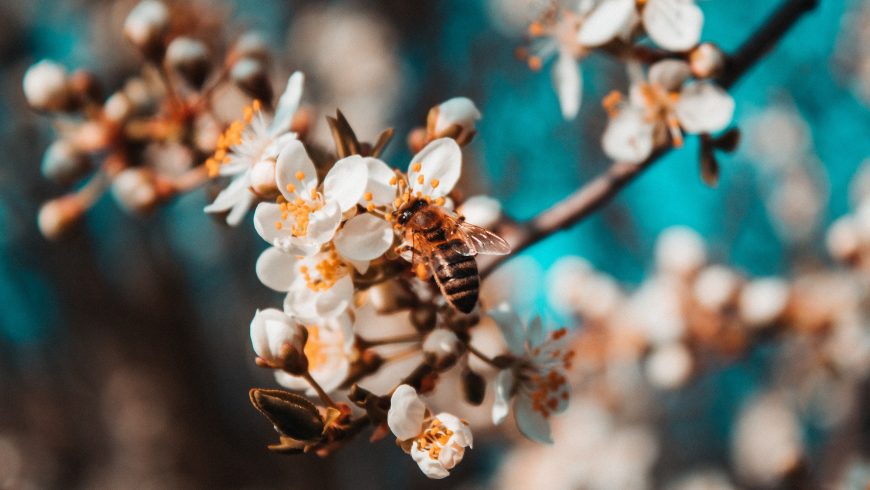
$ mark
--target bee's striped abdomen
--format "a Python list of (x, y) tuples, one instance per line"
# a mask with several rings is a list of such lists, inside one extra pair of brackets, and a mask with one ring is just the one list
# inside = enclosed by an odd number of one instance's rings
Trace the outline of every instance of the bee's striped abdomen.
[(434, 248), (431, 260), (433, 272), (445, 298), (458, 310), (464, 313), (470, 313), (476, 305), (478, 299), (480, 282), (476, 263), (473, 257), (465, 255), (459, 252), (465, 245), (463, 241), (457, 239), (453, 239), (438, 245)]

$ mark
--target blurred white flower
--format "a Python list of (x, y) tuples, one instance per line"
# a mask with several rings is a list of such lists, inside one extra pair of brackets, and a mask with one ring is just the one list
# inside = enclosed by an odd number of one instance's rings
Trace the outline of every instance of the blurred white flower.
[(644, 4), (642, 12), (642, 19), (644, 28), (652, 40), (661, 47), (670, 51), (686, 51), (698, 44), (703, 26), (703, 13), (693, 0), (647, 0)]
[[(233, 122), (218, 143), (218, 149), (213, 158), (206, 162), (209, 172), (214, 175), (232, 176), (233, 180), (216, 198), (212, 204), (206, 206), (205, 212), (220, 213), (228, 211), (227, 224), (238, 225), (257, 198), (251, 191), (251, 170), (259, 163), (265, 161), (275, 161), (288, 142), (295, 140), (297, 134), (290, 132), (292, 120), (299, 107), (305, 75), (300, 72), (296, 72), (288, 78), (287, 87), (278, 102), (274, 117), (264, 114), (260, 109), (260, 105), (256, 100), (252, 107), (247, 109), (243, 120)], [(317, 179), (312, 165), (307, 178)]]
[(49, 60), (43, 60), (29, 67), (24, 75), (22, 84), (25, 97), (29, 105), (35, 109), (52, 111), (64, 109), (69, 99), (68, 76), (67, 70), (59, 64)]
[(478, 195), (467, 198), (457, 210), (470, 223), (485, 228), (489, 228), (497, 223), (501, 215), (501, 204), (497, 199), (484, 195)]
[(571, 366), (573, 351), (566, 347), (567, 330), (561, 329), (546, 333), (539, 317), (535, 317), (527, 327), (505, 303), (500, 306), (487, 313), (498, 325), (511, 353), (515, 359), (514, 365), (499, 372), (495, 383), (496, 397), (493, 407), (493, 423), (500, 424), (508, 416), (512, 400), (515, 420), (520, 431), (531, 440), (546, 443), (552, 443), (549, 417), (565, 410), (568, 405), (569, 387), (565, 373)]
[(432, 108), (428, 116), (427, 131), (431, 139), (435, 139), (446, 136), (455, 128), (455, 133), (451, 136), (461, 142), (470, 140), (476, 131), (475, 124), (482, 117), (480, 112), (472, 101), (465, 97), (454, 97)]
[(780, 394), (767, 394), (752, 401), (740, 414), (733, 434), (732, 451), (737, 472), (753, 484), (767, 486), (775, 485), (781, 478), (798, 465), (803, 455), (804, 448), (801, 436), (801, 427), (795, 413)]
[(787, 308), (790, 294), (788, 283), (778, 278), (766, 278), (753, 280), (744, 286), (740, 293), (739, 300), (739, 313), (742, 320), (750, 327), (761, 327), (768, 326), (780, 319)]
[(449, 471), (462, 461), (466, 447), (473, 447), (473, 436), (466, 423), (455, 416), (444, 412), (431, 416), (424, 403), (413, 387), (403, 384), (396, 388), (391, 398), (391, 403), (388, 415), (388, 425), (400, 444), (412, 457), (426, 476), (433, 479), (440, 479), (449, 476)]
[(719, 312), (735, 300), (741, 284), (741, 278), (737, 273), (726, 267), (719, 265), (711, 265), (703, 269), (698, 275), (693, 285), (694, 298), (703, 307), (711, 311)]
[(646, 373), (649, 380), (656, 387), (667, 390), (679, 388), (687, 382), (692, 372), (694, 362), (691, 354), (684, 344), (676, 341), (668, 344), (656, 347), (649, 355), (646, 361)]
[(307, 335), (304, 327), (280, 310), (271, 309), (257, 310), (250, 326), (250, 334), (253, 347), (255, 352), (259, 357), (268, 362), (278, 362), (285, 353), (285, 349), (294, 350), (301, 353), (304, 349)]
[(707, 260), (706, 246), (702, 237), (695, 231), (690, 228), (682, 226), (673, 226), (660, 233), (657, 239), (655, 247), (655, 258), (657, 270), (661, 272), (679, 277), (687, 277), (697, 272), (703, 267)]
[[(341, 386), (347, 377), (353, 352), (353, 344), (354, 340), (352, 320), (348, 314), (343, 314), (333, 318), (316, 322), (305, 322), (308, 337), (304, 347), (304, 353), (307, 360), (308, 371), (312, 377), (327, 393), (332, 392)], [(305, 390), (309, 396), (316, 395), (315, 391), (304, 378), (295, 376), (283, 371), (276, 371), (275, 376), (278, 383), (287, 388), (295, 390)]]
[(364, 194), (368, 172), (362, 156), (352, 155), (339, 160), (329, 171), (320, 185), (315, 167), (301, 142), (295, 139), (286, 143), (278, 155), (276, 169), (276, 180), (281, 196), (278, 203), (259, 203), (254, 216), (256, 230), (262, 238), (274, 246), (290, 254), (303, 255), (312, 255), (333, 238), (342, 220), (343, 213), (353, 209)]

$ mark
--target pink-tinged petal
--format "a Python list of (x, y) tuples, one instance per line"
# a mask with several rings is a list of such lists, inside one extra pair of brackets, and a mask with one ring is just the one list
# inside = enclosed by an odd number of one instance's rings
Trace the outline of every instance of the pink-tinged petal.
[(364, 213), (349, 219), (336, 234), (334, 241), (337, 250), (343, 257), (357, 261), (368, 261), (376, 259), (385, 253), (393, 243), (394, 233), (391, 225), (384, 220), (371, 214)]
[(492, 409), (492, 420), (495, 425), (501, 424), (507, 416), (510, 410), (510, 403), (513, 395), (516, 379), (513, 372), (509, 369), (500, 371), (495, 381), (495, 399)]
[(398, 440), (403, 441), (417, 437), (422, 432), (422, 425), (424, 420), (426, 408), (424, 403), (417, 394), (416, 390), (409, 385), (403, 384), (396, 388), (391, 397), (391, 401), (390, 408), (388, 412), (387, 421), (389, 427)]
[(552, 76), (559, 101), (562, 114), (566, 120), (570, 120), (576, 117), (580, 107), (582, 86), (582, 79), (579, 65), (572, 55), (564, 51), (560, 51), (559, 55), (553, 66)]
[[(391, 183), (396, 177), (395, 171), (385, 163), (377, 158), (367, 157), (365, 160), (368, 171), (368, 180), (364, 195), (364, 198), (360, 199), (359, 204), (366, 206), (371, 202), (378, 206), (384, 206), (389, 205), (395, 200), (397, 192), (397, 185)], [(371, 193), (371, 200), (366, 200), (366, 193)]]
[(288, 232), (285, 230), (280, 230), (276, 228), (276, 223), (281, 222), (282, 213), (279, 205), (272, 203), (260, 203), (257, 207), (254, 214), (254, 222), (256, 231), (264, 240), (273, 245), (276, 240), (285, 236)]
[(311, 200), (311, 191), (316, 188), (318, 181), (316, 170), (303, 145), (299, 140), (291, 139), (279, 152), (276, 165), (276, 178), (279, 190), (288, 201), (294, 201), (297, 196), (307, 201)]
[(521, 355), (525, 352), (526, 330), (521, 320), (507, 303), (503, 303), (494, 309), (488, 311), (487, 315), (491, 317), (496, 323), (500, 330), (511, 352), (517, 355)]
[(412, 159), (408, 174), (412, 192), (416, 195), (419, 191), (422, 195), (436, 198), (444, 196), (451, 191), (460, 177), (462, 164), (462, 157), (461, 150), (456, 141), (450, 138), (440, 138), (431, 142), (425, 147)]
[(552, 444), (552, 440), (550, 426), (548, 418), (533, 408), (533, 403), (530, 397), (521, 395), (517, 397), (514, 404), (515, 418), (518, 428), (523, 435), (533, 441), (546, 444)]
[(610, 121), (602, 137), (602, 145), (604, 153), (609, 157), (617, 161), (631, 163), (638, 163), (644, 161), (652, 152), (654, 144), (654, 125), (646, 121), (643, 110), (630, 106), (620, 111), (618, 115)]
[(648, 0), (643, 9), (642, 16), (644, 27), (650, 37), (656, 44), (665, 49), (677, 52), (686, 51), (698, 44), (703, 26), (703, 13), (693, 0)]
[(651, 84), (658, 85), (671, 92), (679, 90), (687, 79), (691, 77), (691, 70), (689, 64), (681, 60), (667, 59), (654, 63), (650, 68), (648, 74), (648, 79)]
[(291, 130), (290, 129), (293, 117), (299, 108), (303, 90), (304, 80), (304, 73), (296, 71), (290, 76), (286, 87), (277, 104), (276, 109), (275, 116), (270, 127), (270, 133), (273, 137)]
[(364, 158), (358, 155), (352, 155), (339, 160), (332, 168), (325, 177), (323, 187), (324, 196), (327, 201), (334, 201), (338, 203), (342, 212), (346, 211), (355, 206), (363, 196), (367, 185), (368, 169)]
[(288, 254), (275, 247), (270, 247), (263, 252), (259, 257), (256, 263), (256, 273), (261, 282), (266, 286), (274, 290), (281, 292), (288, 292), (295, 277), (295, 267), (298, 261), (294, 255)]
[(734, 99), (723, 89), (711, 82), (704, 81), (687, 85), (683, 90), (675, 108), (676, 115), (683, 129), (689, 133), (711, 133), (720, 131), (726, 128), (732, 120), (735, 107)]
[(608, 43), (627, 29), (636, 19), (635, 0), (603, 0), (584, 21), (578, 32), (577, 42), (588, 47), (596, 47)]

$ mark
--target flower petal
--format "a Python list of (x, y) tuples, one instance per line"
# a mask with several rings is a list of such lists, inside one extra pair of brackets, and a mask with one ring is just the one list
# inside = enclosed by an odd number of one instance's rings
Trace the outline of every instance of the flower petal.
[(672, 51), (686, 51), (698, 44), (703, 26), (703, 13), (693, 0), (647, 0), (642, 13), (644, 27), (652, 40), (662, 48)]
[(300, 377), (294, 376), (286, 372), (279, 370), (275, 370), (275, 378), (278, 384), (286, 388), (293, 390), (310, 390), (311, 388), (307, 381)]
[(267, 242), (274, 245), (275, 241), (285, 235), (287, 231), (278, 230), (274, 224), (281, 221), (282, 213), (279, 205), (274, 203), (260, 203), (257, 207), (254, 214), (254, 223), (257, 233)]
[(542, 443), (548, 444), (552, 444), (552, 439), (549, 421), (543, 414), (533, 409), (533, 403), (530, 397), (526, 396), (518, 396), (514, 404), (515, 418), (518, 428), (522, 434), (531, 440)]
[(510, 408), (510, 403), (513, 393), (516, 378), (510, 369), (505, 369), (499, 372), (495, 381), (495, 399), (492, 409), (492, 419), (494, 424), (498, 425), (502, 423), (508, 415)]
[(283, 312), (272, 308), (264, 310), (258, 310), (251, 323), (250, 333), (254, 349), (258, 356), (270, 360), (278, 355), (283, 345), (288, 342), (301, 349), (303, 345), (304, 332), (300, 326)]
[(367, 261), (376, 259), (385, 253), (393, 243), (394, 235), (391, 225), (384, 220), (369, 213), (363, 213), (348, 220), (335, 236), (334, 241), (337, 250), (342, 256), (355, 261)]
[(600, 46), (612, 40), (628, 28), (627, 27), (636, 20), (635, 0), (605, 0), (599, 4), (583, 22), (578, 32), (577, 42), (588, 47)]
[[(413, 193), (421, 192), (425, 196), (436, 198), (446, 195), (452, 190), (459, 178), (461, 172), (462, 162), (461, 150), (456, 141), (450, 138), (440, 138), (431, 142), (413, 157), (408, 173), (409, 182)], [(433, 189), (433, 182), (438, 183)], [(415, 169), (419, 163), (419, 171)], [(419, 183), (422, 177), (423, 183)]]
[(352, 279), (348, 276), (344, 276), (336, 281), (332, 287), (322, 293), (317, 297), (315, 305), (318, 317), (323, 318), (333, 318), (345, 312), (351, 304), (354, 290)]
[(299, 108), (303, 90), (304, 80), (304, 73), (297, 71), (290, 76), (286, 87), (277, 104), (276, 109), (275, 116), (270, 127), (270, 134), (273, 136), (288, 132), (292, 124), (292, 119)]
[(397, 438), (402, 441), (417, 437), (422, 432), (422, 425), (424, 420), (426, 408), (424, 403), (417, 394), (416, 390), (409, 385), (403, 384), (396, 388), (391, 397), (391, 402), (387, 418), (387, 422), (390, 429)]
[(365, 159), (368, 172), (368, 181), (365, 189), (366, 193), (371, 193), (371, 201), (361, 199), (359, 204), (366, 206), (371, 202), (379, 206), (384, 206), (389, 205), (395, 200), (397, 192), (397, 186), (391, 183), (396, 176), (395, 171), (385, 163), (377, 158), (367, 157)]
[(546, 330), (544, 329), (542, 320), (540, 316), (534, 316), (530, 321), (527, 330), (526, 337), (529, 344), (532, 348), (540, 346), (547, 338)]
[(683, 129), (689, 133), (710, 133), (722, 130), (730, 124), (733, 116), (735, 105), (733, 98), (723, 89), (709, 81), (702, 81), (687, 85), (683, 90), (675, 108), (676, 115)]
[(436, 134), (448, 129), (450, 126), (455, 125), (470, 129), (474, 129), (476, 120), (481, 119), (481, 114), (473, 102), (469, 99), (465, 97), (454, 97), (442, 103), (438, 106), (438, 115), (434, 129)]
[(618, 115), (609, 122), (602, 138), (602, 146), (605, 154), (614, 160), (631, 163), (638, 163), (643, 161), (652, 153), (654, 141), (654, 125), (646, 121), (643, 110), (629, 106), (620, 111)]
[(306, 235), (307, 239), (316, 244), (318, 249), (323, 244), (332, 239), (341, 221), (342, 213), (338, 203), (333, 201), (327, 203), (324, 207), (310, 214)]
[(358, 155), (351, 155), (340, 160), (332, 167), (324, 179), (323, 190), (325, 199), (338, 202), (342, 212), (346, 211), (357, 204), (364, 194), (367, 185), (368, 169), (364, 158)]
[(418, 465), (421, 471), (430, 479), (442, 479), (449, 476), (449, 471), (442, 465), (438, 459), (434, 459), (428, 451), (420, 449), (418, 442), (415, 441), (412, 445), (410, 452), (412, 458)]
[(691, 68), (685, 61), (672, 59), (667, 59), (655, 63), (650, 66), (648, 74), (649, 83), (661, 86), (671, 92), (679, 90), (687, 79), (691, 76)]
[(553, 67), (552, 76), (555, 87), (558, 97), (563, 117), (567, 120), (573, 119), (579, 111), (581, 100), (582, 80), (579, 65), (572, 55), (565, 51), (561, 50)]
[[(307, 201), (311, 200), (310, 192), (316, 188), (318, 181), (316, 170), (301, 141), (294, 139), (289, 141), (279, 152), (276, 165), (276, 179), (279, 190), (288, 201), (293, 201), (297, 196)], [(290, 192), (289, 189), (295, 189), (295, 192)]]
[(205, 207), (204, 211), (208, 213), (219, 213), (227, 211), (241, 201), (245, 194), (251, 193), (248, 188), (249, 177), (247, 173), (233, 179), (228, 186), (219, 193), (213, 202)]
[(259, 257), (256, 263), (256, 273), (261, 282), (266, 286), (274, 290), (281, 292), (285, 292), (289, 290), (294, 279), (294, 270), (298, 261), (294, 255), (288, 254), (275, 247), (270, 247), (263, 252)]
[(525, 350), (525, 344), (526, 334), (525, 327), (520, 319), (507, 303), (503, 303), (494, 309), (488, 311), (487, 313), (497, 324), (511, 352), (517, 355), (522, 355)]

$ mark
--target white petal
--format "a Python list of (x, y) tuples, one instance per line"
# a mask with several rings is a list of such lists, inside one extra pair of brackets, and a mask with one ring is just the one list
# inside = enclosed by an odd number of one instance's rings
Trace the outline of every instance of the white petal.
[(307, 381), (303, 378), (295, 376), (280, 370), (275, 370), (275, 378), (279, 385), (292, 390), (310, 390), (311, 388)]
[(277, 356), (284, 344), (289, 342), (298, 348), (302, 347), (303, 333), (301, 327), (279, 310), (270, 308), (265, 310), (258, 310), (251, 323), (250, 332), (253, 347), (259, 357), (270, 360)]
[(341, 211), (338, 203), (334, 201), (330, 201), (322, 208), (310, 214), (306, 237), (319, 246), (329, 241), (334, 236), (335, 232), (339, 225), (342, 217)]
[(507, 303), (502, 303), (496, 308), (488, 311), (487, 313), (497, 324), (511, 352), (517, 355), (522, 355), (525, 350), (525, 346), (526, 334), (525, 327), (520, 319)]
[(265, 148), (260, 156), (260, 160), (271, 159), (277, 159), (280, 152), (291, 140), (297, 139), (296, 133), (286, 133), (277, 137)]
[(394, 235), (391, 225), (384, 220), (369, 213), (363, 213), (348, 220), (335, 236), (334, 241), (337, 250), (342, 256), (352, 260), (361, 261), (373, 260), (379, 257), (389, 249), (393, 242)]
[(208, 213), (221, 213), (229, 210), (244, 198), (245, 194), (251, 193), (248, 189), (248, 174), (236, 177), (232, 180), (228, 186), (219, 193), (213, 202), (205, 207), (204, 211)]
[(254, 219), (255, 229), (262, 238), (270, 244), (274, 244), (275, 240), (287, 235), (287, 231), (277, 229), (275, 224), (281, 221), (281, 214), (280, 205), (273, 203), (260, 203), (257, 207), (254, 214)]
[(642, 12), (642, 16), (644, 27), (652, 40), (662, 48), (672, 51), (686, 51), (698, 44), (703, 26), (703, 13), (693, 0), (648, 0)]
[(518, 428), (523, 435), (532, 440), (541, 443), (552, 444), (551, 432), (548, 419), (539, 412), (535, 411), (532, 404), (532, 400), (527, 396), (518, 396), (514, 405), (516, 423)]
[(368, 171), (364, 158), (358, 155), (352, 155), (337, 161), (325, 177), (323, 187), (324, 196), (327, 200), (338, 202), (342, 212), (346, 211), (357, 204), (364, 194), (367, 185)]
[(566, 120), (574, 119), (579, 111), (581, 100), (582, 80), (579, 65), (570, 53), (561, 50), (553, 67), (552, 77), (558, 97), (562, 114)]
[(685, 61), (672, 59), (667, 59), (655, 63), (649, 67), (648, 77), (650, 84), (659, 85), (669, 91), (676, 91), (680, 89), (685, 81), (691, 76), (691, 68)]
[(603, 0), (584, 21), (578, 32), (577, 42), (585, 46), (592, 47), (603, 45), (612, 40), (629, 26), (636, 17), (635, 0)]
[(304, 78), (304, 73), (296, 71), (290, 76), (284, 92), (277, 103), (275, 115), (270, 128), (270, 134), (274, 136), (284, 133), (290, 130), (293, 118), (299, 107), (303, 90)]
[(481, 114), (473, 102), (469, 99), (465, 97), (454, 97), (444, 102), (438, 106), (438, 116), (435, 127), (435, 132), (439, 133), (454, 125), (458, 125), (464, 128), (473, 129), (477, 120), (481, 119)]
[[(311, 199), (310, 192), (317, 187), (318, 180), (316, 170), (303, 145), (299, 140), (294, 139), (289, 141), (279, 152), (276, 167), (276, 178), (279, 190), (288, 201), (293, 201), (298, 196), (307, 201)], [(288, 187), (296, 189), (295, 193), (289, 192)], [(300, 175), (302, 179), (298, 179)]]
[(618, 115), (609, 122), (602, 138), (602, 146), (605, 154), (614, 160), (631, 163), (639, 163), (646, 159), (652, 152), (653, 146), (654, 125), (646, 121), (643, 110), (629, 106), (620, 111)]
[(241, 198), (232, 208), (226, 219), (227, 224), (231, 226), (237, 226), (247, 214), (253, 204), (256, 200), (256, 197), (253, 193), (249, 192), (244, 195)]
[(354, 290), (352, 279), (348, 276), (344, 276), (336, 281), (333, 286), (319, 295), (316, 301), (316, 310), (319, 317), (324, 318), (333, 318), (345, 312), (351, 304)]
[[(473, 447), (473, 435), (467, 423), (458, 417), (452, 414), (444, 412), (440, 412), (434, 416), (448, 429), (454, 433), (448, 443), (451, 444), (466, 447)], [(452, 468), (455, 464), (445, 465), (448, 469)]]
[(268, 287), (276, 291), (285, 292), (289, 290), (295, 276), (294, 269), (298, 261), (295, 256), (284, 252), (279, 249), (274, 247), (270, 247), (263, 252), (259, 257), (256, 263), (256, 273), (261, 282)]
[(478, 195), (467, 198), (460, 207), (459, 212), (465, 217), (467, 222), (484, 228), (488, 228), (495, 225), (501, 215), (501, 205), (499, 201), (491, 197), (484, 195)]
[(361, 199), (359, 203), (365, 207), (370, 201), (379, 206), (389, 205), (395, 200), (397, 192), (397, 186), (390, 183), (396, 176), (395, 171), (384, 162), (376, 158), (369, 157), (365, 159), (368, 172), (368, 182), (365, 191), (371, 194), (372, 200), (368, 201)]
[(301, 280), (294, 283), (288, 292), (284, 302), (284, 309), (287, 314), (297, 318), (304, 322), (311, 323), (319, 323), (342, 314), (350, 306), (353, 294), (353, 285), (349, 275), (341, 278), (329, 289), (322, 291), (315, 291), (310, 288)]
[(494, 424), (498, 425), (502, 423), (508, 415), (515, 382), (515, 377), (513, 373), (510, 369), (500, 371), (495, 381), (495, 400), (492, 409), (492, 419)]
[(388, 415), (387, 423), (394, 435), (401, 441), (407, 440), (417, 437), (421, 432), (426, 408), (424, 403), (417, 394), (415, 389), (409, 385), (403, 384), (396, 388), (391, 398), (391, 403)]
[(735, 105), (733, 98), (723, 89), (711, 82), (703, 81), (687, 85), (683, 90), (675, 108), (677, 117), (684, 130), (689, 133), (710, 133), (722, 130), (730, 124), (733, 116)]
[[(421, 192), (424, 196), (428, 195), (433, 198), (444, 196), (452, 190), (460, 176), (462, 164), (462, 156), (460, 146), (451, 138), (440, 138), (431, 142), (413, 157), (408, 173), (409, 182), (413, 193)], [(438, 181), (438, 186), (432, 189), (433, 178)], [(414, 170), (416, 164), (420, 163), (420, 171)], [(419, 184), (419, 176), (424, 176), (423, 183)]]
[(415, 441), (412, 446), (410, 452), (412, 459), (416, 462), (423, 473), (430, 479), (442, 479), (449, 476), (449, 471), (436, 459), (431, 458), (429, 452), (420, 449), (417, 442)]

